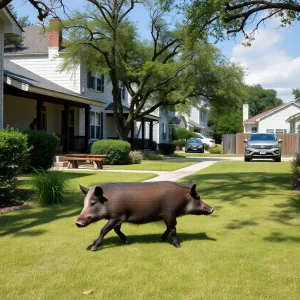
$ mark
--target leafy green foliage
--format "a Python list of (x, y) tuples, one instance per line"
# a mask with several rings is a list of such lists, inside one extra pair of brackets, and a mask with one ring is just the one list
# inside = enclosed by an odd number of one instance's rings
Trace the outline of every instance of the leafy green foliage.
[(294, 88), (292, 92), (294, 96), (294, 98), (296, 103), (300, 103), (300, 89), (298, 88), (295, 89)]
[(203, 146), (204, 144), (204, 149), (207, 151), (209, 151), (210, 148), (208, 144), (204, 143)]
[(164, 156), (160, 154), (156, 153), (147, 153), (143, 152), (142, 155), (143, 156), (143, 160), (163, 160), (164, 158)]
[(175, 128), (173, 132), (174, 132), (174, 135), (175, 139), (177, 140), (172, 142), (181, 149), (185, 146), (185, 144), (186, 140), (190, 138), (197, 137), (195, 133), (185, 128)]
[(131, 145), (128, 142), (119, 140), (114, 140), (105, 139), (94, 142), (91, 147), (91, 154), (100, 154), (109, 155), (108, 159), (105, 160), (105, 164), (118, 165), (129, 164), (130, 162), (129, 154), (131, 149)]
[(27, 136), (15, 129), (11, 128), (7, 128), (7, 129), (0, 131), (0, 186), (5, 189), (3, 191), (6, 195), (6, 192), (11, 192), (15, 189), (17, 177), (21, 172), (27, 168), (29, 162), (28, 157)]
[(253, 116), (257, 115), (265, 111), (275, 107), (279, 105), (284, 104), (283, 103), (282, 99), (276, 97), (277, 93), (277, 91), (273, 89), (264, 89), (261, 85), (257, 84), (258, 85), (248, 86), (247, 101), (249, 105), (249, 118)]
[(300, 154), (295, 154), (295, 155), (291, 163), (292, 175), (292, 185), (297, 188), (300, 188)]
[[(173, 5), (153, 6), (151, 34), (152, 40), (141, 41), (137, 34), (137, 27), (129, 18), (129, 14), (136, 6), (129, 6), (127, 1), (114, 1), (110, 6), (105, 2), (91, 2), (87, 11), (83, 13), (77, 12), (73, 19), (62, 21), (68, 35), (64, 43), (67, 50), (64, 56), (64, 62), (61, 67), (62, 70), (71, 70), (82, 62), (87, 64), (89, 70), (107, 75), (113, 87), (114, 111), (117, 130), (121, 139), (126, 139), (134, 121), (154, 111), (159, 107), (175, 109), (176, 106), (188, 106), (199, 103), (200, 97), (211, 105), (231, 106), (242, 92), (244, 87), (243, 83), (244, 71), (242, 67), (229, 61), (213, 46), (203, 40), (190, 38), (185, 24), (178, 24), (175, 28), (171, 28), (165, 20), (164, 9), (169, 8)], [(129, 112), (125, 120), (119, 92), (119, 82), (129, 91), (131, 99)], [(131, 88), (134, 83), (135, 89)]]
[(142, 156), (141, 152), (137, 151), (130, 151), (129, 155), (130, 161), (133, 164), (140, 164), (142, 160), (143, 157)]
[(174, 153), (176, 149), (176, 145), (175, 145), (171, 143), (160, 143), (162, 144), (158, 144), (158, 147), (160, 151), (163, 155), (170, 155), (174, 154)]
[(53, 204), (58, 204), (66, 202), (69, 192), (75, 187), (69, 182), (67, 174), (60, 171), (48, 171), (48, 172), (41, 170), (41, 171), (35, 169), (30, 184), (32, 189), (32, 193), (31, 200), (39, 203), (48, 205)]
[(39, 130), (26, 130), (22, 131), (27, 135), (28, 142), (28, 146), (31, 148), (30, 153), (30, 163), (28, 172), (34, 169), (40, 169), (47, 170), (52, 167), (54, 158), (57, 152), (59, 141), (58, 137), (54, 133), (52, 134), (45, 131)]
[(211, 153), (209, 154), (221, 154), (222, 152), (222, 145), (218, 144), (214, 147), (209, 148), (209, 150), (207, 150)]

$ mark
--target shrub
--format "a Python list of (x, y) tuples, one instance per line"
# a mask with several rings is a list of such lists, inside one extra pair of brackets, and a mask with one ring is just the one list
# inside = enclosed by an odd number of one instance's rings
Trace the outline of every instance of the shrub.
[(143, 153), (145, 152), (142, 153), (143, 159), (144, 160), (163, 160), (164, 158), (164, 156), (160, 154), (156, 153)]
[(214, 147), (210, 148), (209, 149), (210, 154), (221, 154), (222, 152), (222, 145), (218, 144)]
[(129, 154), (130, 162), (133, 164), (140, 164), (142, 160), (142, 154), (140, 152), (136, 151), (131, 151)]
[(150, 148), (156, 151), (157, 149), (157, 142), (153, 140), (151, 142), (151, 147), (153, 148)]
[(209, 147), (210, 148), (208, 144), (204, 143), (204, 149), (207, 151), (209, 151)]
[(177, 141), (178, 139), (178, 142), (176, 142), (176, 146), (178, 146), (181, 150), (185, 145), (185, 143), (187, 139), (191, 138), (196, 137), (195, 133), (186, 129), (187, 128), (179, 128), (174, 130), (174, 136)]
[(48, 172), (41, 170), (35, 170), (30, 184), (32, 188), (33, 192), (31, 199), (36, 202), (43, 204), (57, 204), (65, 202), (68, 194), (71, 190), (72, 186), (66, 174), (60, 171), (48, 171)]
[(28, 172), (34, 169), (40, 169), (47, 170), (52, 167), (54, 158), (57, 152), (59, 141), (58, 137), (54, 134), (49, 133), (45, 131), (39, 130), (27, 130), (23, 131), (27, 136), (28, 142), (29, 147), (31, 147), (30, 154), (30, 163)]
[(300, 186), (300, 154), (295, 154), (295, 156), (292, 161), (291, 163), (292, 173), (292, 185), (297, 188), (299, 188)]
[(0, 131), (0, 186), (5, 189), (2, 191), (5, 193), (14, 191), (18, 174), (27, 168), (29, 160), (28, 157), (29, 157), (27, 143), (27, 137), (22, 133), (12, 128), (7, 128), (7, 129)]
[(108, 159), (104, 161), (107, 164), (115, 165), (122, 164), (129, 164), (130, 160), (129, 155), (131, 146), (128, 142), (120, 140), (116, 140), (105, 139), (94, 142), (91, 147), (91, 154), (102, 154), (109, 155)]
[(176, 145), (175, 145), (171, 143), (162, 143), (158, 145), (159, 149), (163, 155), (170, 155), (174, 154), (174, 152), (176, 149)]

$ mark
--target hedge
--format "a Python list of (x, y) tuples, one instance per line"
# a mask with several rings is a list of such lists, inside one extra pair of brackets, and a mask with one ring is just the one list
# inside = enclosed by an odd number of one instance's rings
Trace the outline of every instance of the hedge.
[(47, 170), (53, 166), (53, 161), (58, 149), (59, 141), (58, 137), (55, 134), (40, 130), (26, 130), (22, 131), (27, 135), (28, 142), (28, 146), (31, 147), (30, 156), (30, 163), (28, 171), (32, 171), (35, 169), (40, 169)]
[(108, 159), (105, 160), (105, 164), (118, 165), (124, 164), (128, 164), (130, 163), (130, 159), (129, 154), (131, 149), (131, 145), (128, 142), (120, 140), (103, 139), (95, 142), (91, 145), (91, 154), (100, 154), (109, 155)]
[(162, 143), (158, 145), (158, 147), (160, 151), (163, 155), (170, 155), (174, 154), (174, 153), (176, 149), (176, 145), (171, 143)]

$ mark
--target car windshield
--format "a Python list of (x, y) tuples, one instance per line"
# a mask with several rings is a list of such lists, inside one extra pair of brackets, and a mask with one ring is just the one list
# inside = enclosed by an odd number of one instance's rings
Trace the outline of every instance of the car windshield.
[(191, 143), (201, 144), (203, 142), (199, 139), (190, 139), (186, 142)]
[(254, 134), (249, 136), (249, 141), (275, 141), (277, 140), (275, 135), (271, 134)]

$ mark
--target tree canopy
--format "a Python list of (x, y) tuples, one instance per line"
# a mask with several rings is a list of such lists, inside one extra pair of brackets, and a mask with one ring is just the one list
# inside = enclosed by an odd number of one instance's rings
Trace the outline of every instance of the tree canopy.
[(248, 86), (247, 91), (247, 97), (246, 99), (249, 105), (249, 117), (251, 117), (259, 114), (263, 112), (279, 105), (283, 104), (283, 103), (282, 99), (278, 98), (277, 97), (277, 91), (273, 89), (264, 89), (261, 85), (257, 84), (258, 85)]
[[(162, 8), (158, 6), (149, 7), (150, 17), (150, 40), (141, 40), (138, 35), (136, 26), (129, 19), (130, 13), (136, 5), (135, 1), (120, 1), (111, 2), (103, 1), (91, 1), (85, 12), (76, 12), (72, 18), (62, 21), (62, 26), (67, 34), (67, 38), (64, 44), (66, 48), (62, 69), (71, 70), (81, 63), (85, 63), (89, 71), (107, 75), (112, 85), (113, 107), (115, 122), (119, 135), (122, 139), (126, 139), (134, 121), (154, 112), (157, 108), (162, 107), (174, 110), (175, 106), (180, 105), (196, 104), (201, 99), (212, 105), (231, 105), (235, 100), (237, 95), (242, 94), (244, 88), (243, 81), (244, 71), (239, 65), (232, 63), (223, 57), (220, 52), (206, 41), (197, 39), (193, 40), (187, 38), (187, 31), (185, 26), (179, 24), (172, 29), (165, 20)], [(125, 86), (130, 96), (129, 113), (125, 114), (119, 90), (120, 86)]]
[[(248, 1), (242, 0), (195, 0), (188, 4), (182, 6), (186, 9), (187, 15), (187, 20), (197, 34), (202, 34), (206, 31), (218, 39), (224, 39), (224, 29), (227, 34), (235, 35), (242, 32), (249, 43), (253, 38), (254, 33), (268, 20), (275, 17), (279, 19), (282, 27), (290, 26), (295, 21), (300, 21), (300, 1), (294, 0), (271, 0), (267, 1), (263, 0), (252, 0)], [(249, 24), (253, 28), (251, 32), (247, 34), (246, 29), (249, 29)]]
[(298, 88), (295, 89), (294, 88), (292, 92), (294, 96), (294, 98), (296, 103), (300, 103), (300, 89)]

